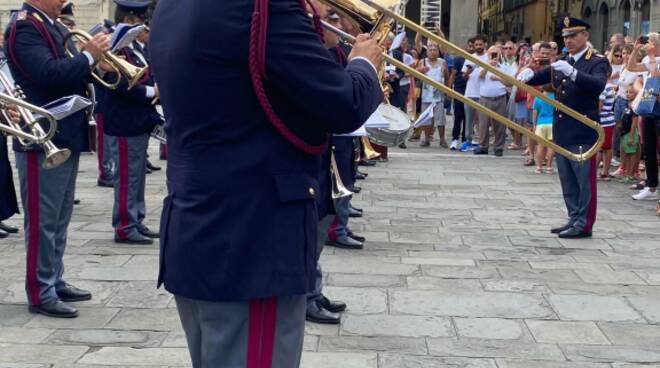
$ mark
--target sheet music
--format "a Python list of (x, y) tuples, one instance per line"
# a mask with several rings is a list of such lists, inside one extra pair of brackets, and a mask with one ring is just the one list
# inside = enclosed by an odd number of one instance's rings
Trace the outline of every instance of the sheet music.
[(421, 126), (427, 126), (432, 124), (433, 122), (433, 111), (436, 105), (437, 104), (433, 103), (423, 112), (422, 113), (414, 124), (414, 127), (417, 128)]
[(111, 42), (112, 48), (112, 52), (116, 52), (130, 45), (137, 37), (144, 28), (144, 25), (138, 25), (134, 26), (126, 24), (120, 24), (116, 26), (115, 30), (112, 34)]
[[(60, 120), (72, 115), (92, 105), (92, 101), (79, 95), (74, 95), (70, 96), (67, 96), (51, 102), (41, 107), (47, 110), (54, 116), (56, 120)], [(37, 114), (36, 113), (35, 117), (40, 118), (44, 117)]]

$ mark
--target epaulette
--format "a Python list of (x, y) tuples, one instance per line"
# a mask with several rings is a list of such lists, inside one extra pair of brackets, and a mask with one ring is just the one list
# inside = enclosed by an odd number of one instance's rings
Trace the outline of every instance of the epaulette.
[(22, 21), (27, 19), (28, 13), (27, 11), (23, 10), (18, 12), (17, 11), (15, 18), (16, 21)]
[(590, 60), (594, 54), (593, 48), (592, 50), (590, 47), (587, 51), (587, 52), (585, 56), (585, 60)]

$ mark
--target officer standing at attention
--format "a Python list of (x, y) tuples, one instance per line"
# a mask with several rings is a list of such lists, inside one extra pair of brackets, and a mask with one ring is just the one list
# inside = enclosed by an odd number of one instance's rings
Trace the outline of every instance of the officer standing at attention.
[[(71, 286), (63, 280), (64, 267), (63, 260), (67, 237), (67, 230), (73, 210), (75, 186), (80, 153), (88, 149), (88, 123), (85, 112), (81, 111), (60, 121), (53, 142), (60, 149), (67, 148), (72, 152), (71, 157), (59, 167), (48, 169), (43, 168), (44, 154), (38, 146), (25, 147), (15, 140), (16, 164), (18, 169), (25, 220), (24, 220), (27, 255), (26, 289), (29, 303), (29, 311), (53, 317), (77, 317), (77, 309), (64, 303), (91, 299), (91, 293)], [(22, 87), (28, 102), (38, 106), (72, 94), (84, 95), (93, 69), (108, 47), (108, 38), (104, 35), (98, 35), (88, 42), (82, 43), (82, 54), (76, 51), (72, 41), (66, 45), (76, 56), (69, 58), (65, 52), (65, 38), (68, 33), (66, 27), (57, 21), (64, 2), (60, 0), (27, 0), (8, 26), (5, 35), (5, 49), (8, 55), (10, 68), (16, 83)]]
[(151, 25), (150, 49), (153, 71), (160, 89), (166, 120), (165, 128), (168, 138), (168, 195), (165, 199), (161, 224), (161, 260), (159, 280), (175, 296), (194, 368), (270, 367), (275, 368), (294, 368), (299, 366), (304, 333), (306, 295), (314, 289), (317, 247), (317, 209), (315, 201), (319, 188), (320, 155), (328, 149), (328, 134), (354, 132), (376, 109), (383, 98), (375, 66), (382, 62), (381, 48), (365, 34), (359, 37), (344, 69), (333, 60), (320, 38), (321, 24), (313, 24), (299, 0), (265, 1), (159, 0)]
[[(532, 85), (559, 84), (558, 93), (560, 102), (595, 121), (599, 120), (599, 96), (606, 84), (609, 65), (607, 59), (588, 47), (590, 25), (576, 18), (565, 17), (563, 21), (562, 35), (569, 54), (568, 59), (554, 62), (550, 67), (537, 72), (527, 69), (519, 74), (518, 79)], [(557, 154), (557, 165), (564, 198), (569, 218), (567, 224), (550, 230), (561, 238), (583, 238), (592, 236), (592, 228), (596, 219), (597, 197), (596, 185), (597, 163), (595, 156), (585, 162), (575, 162)], [(594, 130), (561, 112), (556, 112), (553, 127), (554, 142), (576, 154), (585, 151), (597, 141), (597, 134)]]
[[(142, 80), (130, 90), (125, 77), (117, 89), (106, 91), (104, 113), (104, 134), (116, 137), (116, 146), (114, 161), (118, 164), (114, 182), (114, 204), (112, 222), (115, 233), (115, 243), (140, 244), (151, 244), (154, 238), (158, 238), (159, 234), (150, 230), (143, 222), (146, 216), (145, 193), (147, 162), (147, 150), (151, 131), (161, 120), (152, 102), (158, 95), (158, 90), (148, 72)], [(115, 19), (118, 30), (121, 25), (133, 26), (141, 24), (150, 4), (150, 0), (114, 0), (117, 4)], [(128, 46), (117, 52), (128, 62), (139, 67), (146, 67), (146, 62), (132, 47)], [(109, 80), (115, 80), (117, 76), (111, 75)]]

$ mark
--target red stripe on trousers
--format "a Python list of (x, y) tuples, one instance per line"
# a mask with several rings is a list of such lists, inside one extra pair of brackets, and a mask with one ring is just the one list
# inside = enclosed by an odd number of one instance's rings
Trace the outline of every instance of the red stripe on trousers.
[(125, 229), (129, 222), (128, 213), (128, 183), (129, 179), (128, 160), (128, 145), (126, 137), (117, 137), (118, 151), (118, 157), (119, 193), (118, 213), (119, 219), (119, 223), (116, 231), (119, 238), (124, 239), (126, 238)]
[(582, 230), (585, 232), (591, 232), (596, 219), (597, 205), (597, 181), (596, 177), (597, 175), (597, 159), (593, 156), (589, 161), (590, 168), (589, 177), (589, 183), (591, 194), (591, 196), (588, 208), (585, 228)]
[(40, 305), (40, 290), (37, 277), (38, 269), (39, 246), (40, 236), (39, 232), (40, 224), (39, 171), (38, 152), (27, 152), (27, 202), (28, 232), (27, 255), (26, 279), (27, 291), (30, 296), (30, 301), (32, 305)]
[(271, 368), (274, 348), (277, 313), (277, 297), (265, 299), (258, 299), (249, 301), (248, 339), (246, 368)]
[(337, 240), (337, 236), (336, 231), (338, 226), (339, 220), (339, 216), (335, 215), (331, 224), (327, 231), (327, 235), (329, 240), (331, 241), (335, 241)]
[(104, 160), (103, 151), (103, 126), (104, 122), (103, 119), (103, 115), (99, 113), (100, 114), (96, 114), (97, 134), (97, 155), (99, 175), (100, 179), (107, 179), (105, 176), (105, 171), (103, 165), (103, 158)]

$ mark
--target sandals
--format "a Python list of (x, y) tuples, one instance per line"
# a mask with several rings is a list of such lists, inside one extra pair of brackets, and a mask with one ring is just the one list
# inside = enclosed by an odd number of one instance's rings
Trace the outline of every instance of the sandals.
[(538, 167), (535, 169), (535, 173), (537, 174), (541, 174), (542, 172), (542, 168)]
[(514, 143), (510, 144), (507, 147), (508, 150), (520, 150), (521, 148), (521, 147)]
[(553, 174), (554, 172), (553, 168), (549, 167), (548, 166), (545, 170), (546, 173), (549, 174)]
[(527, 167), (532, 166), (536, 165), (535, 164), (535, 161), (533, 159), (529, 159), (525, 161), (523, 165)]

